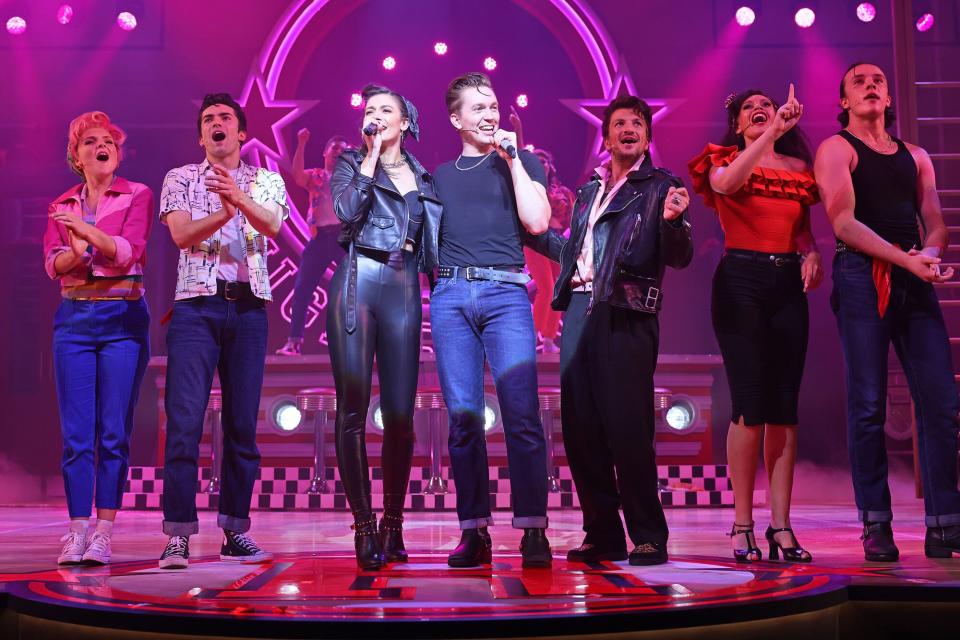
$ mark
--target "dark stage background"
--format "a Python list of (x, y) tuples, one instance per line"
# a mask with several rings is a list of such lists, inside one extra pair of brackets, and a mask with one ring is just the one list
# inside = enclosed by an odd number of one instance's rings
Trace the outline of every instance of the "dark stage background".
[[(621, 86), (663, 106), (654, 124), (655, 161), (686, 178), (686, 162), (709, 141), (719, 141), (724, 129), (723, 98), (732, 91), (756, 86), (784, 98), (792, 81), (806, 110), (801, 124), (814, 146), (837, 129), (837, 88), (842, 71), (854, 60), (873, 60), (893, 75), (892, 30), (888, 2), (878, 1), (878, 18), (867, 25), (856, 20), (853, 1), (818, 2), (816, 25), (803, 31), (793, 23), (793, 2), (766, 0), (759, 4), (757, 23), (745, 30), (732, 22), (737, 3), (726, 0), (483, 0), (475, 3), (452, 0), (329, 0), (305, 23), (280, 66), (278, 47), (269, 47), (290, 9), (309, 2), (144, 0), (135, 3), (140, 27), (128, 34), (113, 22), (121, 2), (76, 0), (74, 22), (63, 27), (53, 20), (59, 0), (0, 0), (0, 16), (23, 15), (30, 27), (20, 38), (0, 33), (0, 213), (6, 231), (0, 238), (9, 276), (0, 323), (1, 501), (36, 500), (59, 493), (60, 438), (51, 366), (51, 324), (59, 289), (43, 273), (40, 240), (45, 225), (47, 203), (77, 181), (64, 162), (67, 122), (83, 111), (103, 109), (130, 134), (119, 175), (151, 185), (158, 200), (163, 174), (174, 166), (203, 159), (196, 131), (197, 106), (204, 93), (226, 91), (245, 97), (253, 144), (248, 159), (281, 168), (297, 211), (305, 214), (305, 195), (287, 174), (299, 127), (309, 127), (313, 134), (307, 153), (308, 167), (322, 164), (322, 143), (335, 132), (354, 137), (360, 114), (349, 105), (350, 95), (372, 80), (406, 94), (421, 109), (423, 140), (409, 147), (429, 168), (456, 156), (460, 145), (444, 114), (443, 93), (452, 76), (480, 68), (488, 55), (498, 60), (492, 75), (502, 105), (526, 93), (530, 106), (522, 110), (526, 141), (553, 151), (563, 182), (573, 188), (587, 173), (599, 129), (589, 117)], [(832, 235), (821, 205), (813, 209), (813, 230), (824, 255), (827, 281), (811, 295), (811, 339), (802, 394), (800, 459), (826, 466), (845, 466), (844, 390), (838, 338), (828, 302)], [(697, 253), (691, 268), (668, 275), (662, 323), (661, 353), (718, 353), (709, 318), (710, 281), (722, 247), (716, 216), (696, 198), (691, 209)], [(943, 0), (928, 3), (937, 13), (937, 29), (915, 34), (918, 80), (948, 76), (960, 59), (957, 3)], [(164, 330), (157, 321), (171, 305), (178, 254), (165, 227), (155, 224), (150, 240), (147, 285), (154, 355), (164, 355)], [(156, 396), (149, 373), (143, 387), (132, 451), (133, 464), (152, 464), (156, 437)], [(281, 345), (288, 327), (281, 311), (293, 285), (292, 270), (278, 286), (271, 316), (270, 351)], [(295, 214), (270, 260), (273, 271), (299, 252), (305, 227)], [(725, 383), (716, 389), (715, 426), (721, 438), (728, 414)], [(578, 5), (577, 19), (588, 23), (579, 35), (559, 7)], [(316, 327), (307, 330), (307, 352), (318, 352)], [(441, 58), (432, 51), (435, 41), (447, 42), (449, 52)], [(591, 52), (581, 35), (590, 33), (599, 45)], [(380, 62), (394, 55), (397, 68), (387, 72)]]

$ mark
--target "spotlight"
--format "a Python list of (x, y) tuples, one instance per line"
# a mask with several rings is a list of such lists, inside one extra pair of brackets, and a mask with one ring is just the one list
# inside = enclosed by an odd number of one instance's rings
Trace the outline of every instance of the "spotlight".
[(443, 42), (436, 42), (434, 46), (434, 50), (435, 54), (442, 56), (446, 54), (448, 50), (447, 44)]
[(294, 399), (288, 397), (284, 397), (277, 400), (273, 405), (270, 414), (271, 421), (274, 427), (283, 433), (290, 433), (299, 428), (302, 423), (303, 416)]
[(396, 66), (396, 59), (392, 56), (388, 56), (383, 59), (382, 65), (384, 69), (389, 70), (393, 70)]
[(814, 24), (816, 17), (814, 10), (808, 7), (802, 7), (795, 12), (794, 19), (796, 25), (802, 28), (809, 28)]
[(58, 8), (56, 16), (57, 22), (62, 25), (70, 23), (74, 15), (74, 11), (71, 5), (67, 4), (63, 4)]
[(134, 14), (128, 11), (124, 11), (119, 13), (116, 21), (118, 26), (125, 31), (133, 31), (138, 25), (137, 19)]
[(9, 19), (6, 23), (6, 30), (12, 35), (21, 35), (26, 31), (27, 25), (26, 21), (22, 17), (14, 16)]
[(495, 70), (497, 66), (497, 61), (492, 57), (486, 57), (483, 63), (485, 70), (491, 71)]
[(877, 12), (875, 5), (870, 2), (861, 2), (856, 8), (856, 14), (858, 19), (862, 22), (867, 23), (871, 22), (876, 18)]
[(527, 94), (519, 94), (516, 99), (516, 103), (518, 107), (522, 108), (526, 108), (529, 104)]
[(664, 416), (664, 420), (669, 428), (678, 432), (683, 432), (688, 430), (693, 427), (696, 422), (696, 409), (691, 400), (684, 398), (674, 398)]
[(350, 103), (351, 107), (357, 109), (361, 107), (363, 100), (361, 93), (352, 93), (350, 99)]
[(485, 435), (489, 436), (497, 431), (502, 425), (499, 406), (498, 402), (495, 396), (485, 394), (484, 399), (484, 427)]
[(744, 27), (752, 25), (756, 19), (755, 11), (751, 7), (745, 6), (740, 6), (735, 13), (735, 20), (739, 26)]
[[(918, 31), (923, 32), (929, 31), (934, 25), (935, 21), (933, 14), (929, 13), (925, 13), (916, 21), (916, 27)], [(9, 29), (9, 21), (8, 23), (8, 31)]]
[(530, 152), (534, 152), (535, 148), (536, 147), (532, 144), (529, 143), (523, 146), (524, 149)]

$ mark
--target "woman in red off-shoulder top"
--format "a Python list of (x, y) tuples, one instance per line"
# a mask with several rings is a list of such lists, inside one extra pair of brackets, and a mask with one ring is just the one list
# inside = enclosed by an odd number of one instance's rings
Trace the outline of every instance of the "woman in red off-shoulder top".
[(725, 237), (725, 249), (713, 281), (712, 320), (729, 382), (732, 401), (732, 417), (727, 439), (728, 460), (735, 498), (734, 555), (737, 562), (755, 562), (763, 558), (753, 535), (752, 499), (760, 444), (764, 442), (764, 459), (770, 485), (771, 522), (766, 532), (771, 560), (783, 553), (784, 561), (809, 562), (812, 556), (799, 545), (791, 529), (790, 506), (796, 451), (797, 404), (808, 338), (808, 313), (806, 292), (818, 286), (822, 278), (821, 261), (810, 228), (809, 207), (818, 199), (811, 167), (811, 153), (797, 125), (803, 110), (791, 84), (788, 99), (782, 107), (762, 91), (750, 89), (727, 99), (728, 130), (721, 146), (710, 144), (688, 164), (694, 188), (718, 214)]

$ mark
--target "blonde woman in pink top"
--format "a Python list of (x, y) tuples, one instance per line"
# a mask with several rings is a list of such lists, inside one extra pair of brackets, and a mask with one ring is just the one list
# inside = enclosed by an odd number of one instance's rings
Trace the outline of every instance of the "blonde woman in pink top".
[[(153, 194), (147, 186), (115, 176), (126, 135), (103, 112), (85, 112), (70, 123), (66, 157), (71, 168), (84, 180), (50, 203), (48, 224), (43, 238), (45, 267), (49, 277), (60, 282), (62, 299), (54, 320), (54, 365), (63, 441), (62, 468), (71, 527), (62, 540), (64, 544), (58, 564), (105, 564), (110, 561), (112, 525), (121, 504), (128, 466), (129, 442), (136, 401), (149, 356), (149, 316), (143, 296), (143, 267), (153, 208)], [(95, 530), (88, 531), (92, 504), (97, 508)]]

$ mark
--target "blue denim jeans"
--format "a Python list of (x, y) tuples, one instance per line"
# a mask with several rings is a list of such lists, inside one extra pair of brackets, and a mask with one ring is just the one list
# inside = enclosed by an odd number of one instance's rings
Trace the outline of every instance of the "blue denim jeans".
[(547, 499), (546, 448), (539, 412), (535, 349), (536, 339), (530, 303), (525, 286), (491, 281), (469, 281), (460, 277), (438, 279), (431, 298), (431, 322), (439, 376), (449, 416), (449, 453), (456, 490), (457, 508), (461, 530), (492, 525), (489, 473), (484, 426), (484, 360), (489, 363), (497, 394), (506, 441), (514, 515), (511, 525), (516, 528), (545, 528)]
[(224, 439), (218, 524), (223, 529), (245, 533), (250, 527), (249, 508), (260, 461), (256, 440), (256, 428), (266, 355), (267, 317), (264, 302), (256, 300), (228, 301), (220, 295), (197, 297), (176, 302), (167, 334), (168, 361), (166, 374), (165, 407), (167, 426), (164, 469), (163, 530), (166, 535), (188, 536), (198, 532), (197, 504), (199, 448), (207, 405), (215, 370), (219, 373), (223, 402), (222, 422)]
[(63, 442), (62, 470), (70, 518), (90, 517), (92, 502), (99, 509), (120, 509), (127, 476), (130, 437), (137, 398), (149, 358), (149, 314), (143, 298), (135, 301), (84, 301), (64, 299), (55, 314), (53, 344), (54, 367)]
[(881, 522), (892, 521), (891, 499), (887, 480), (888, 468), (884, 437), (886, 410), (888, 349), (891, 342), (903, 367), (915, 406), (921, 470), (927, 526), (960, 525), (960, 493), (957, 488), (958, 404), (949, 342), (938, 300), (932, 286), (899, 268), (893, 267), (891, 295), (886, 315), (881, 318), (877, 309), (877, 296), (872, 277), (872, 259), (859, 253), (841, 252), (834, 257), (832, 305), (836, 315), (846, 364), (848, 443), (856, 501), (861, 521)]

